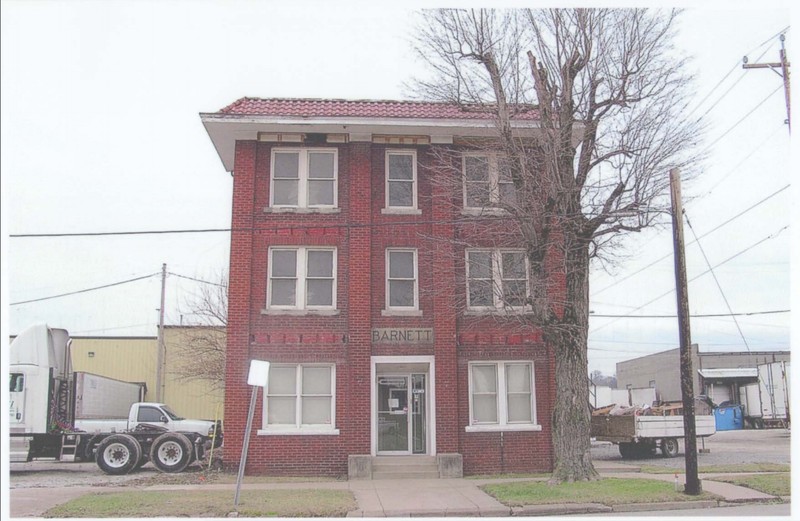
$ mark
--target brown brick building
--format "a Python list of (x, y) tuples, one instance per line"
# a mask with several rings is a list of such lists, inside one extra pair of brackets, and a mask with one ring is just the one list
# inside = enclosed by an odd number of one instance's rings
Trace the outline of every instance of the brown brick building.
[[(517, 316), (525, 310), (530, 275), (525, 254), (507, 235), (478, 232), (475, 222), (492, 220), (502, 227), (502, 212), (491, 206), (514, 193), (492, 153), (474, 144), (493, 135), (493, 121), (486, 113), (463, 111), (453, 105), (413, 102), (263, 99), (243, 98), (220, 111), (200, 115), (226, 170), (234, 175), (228, 324), (225, 463), (231, 468), (238, 466), (250, 393), (246, 380), (251, 358), (271, 362), (269, 386), (258, 401), (247, 466), (249, 474), (369, 476), (374, 456), (424, 456), (438, 464), (442, 475), (551, 470), (553, 462), (550, 427), (555, 388), (553, 355), (536, 331), (519, 330)], [(537, 126), (535, 111), (516, 119), (516, 133), (534, 137)], [(563, 281), (552, 281), (553, 291), (561, 291)], [(457, 183), (439, 182), (455, 176)]]

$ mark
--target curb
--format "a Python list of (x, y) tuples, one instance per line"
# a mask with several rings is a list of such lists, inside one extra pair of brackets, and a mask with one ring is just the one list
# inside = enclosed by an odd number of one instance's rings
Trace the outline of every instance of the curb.
[(669, 502), (647, 503), (636, 503), (615, 505), (612, 510), (615, 512), (659, 511), (662, 510), (683, 510), (719, 507), (719, 502), (714, 500), (701, 500), (699, 501), (687, 501)]
[(584, 504), (578, 503), (572, 504), (534, 505), (511, 508), (511, 516), (541, 516), (597, 513), (606, 513), (613, 512), (612, 508), (603, 504), (589, 503)]

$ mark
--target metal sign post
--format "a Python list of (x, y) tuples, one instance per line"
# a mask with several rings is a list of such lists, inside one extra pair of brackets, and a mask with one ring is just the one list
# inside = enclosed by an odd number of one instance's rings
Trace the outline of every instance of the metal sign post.
[(234, 501), (234, 507), (238, 507), (241, 483), (242, 481), (249, 447), (249, 443), (258, 389), (267, 387), (269, 368), (269, 362), (256, 360), (251, 360), (248, 378), (248, 385), (252, 386), (252, 390), (247, 422), (246, 425), (237, 479), (237, 483)]

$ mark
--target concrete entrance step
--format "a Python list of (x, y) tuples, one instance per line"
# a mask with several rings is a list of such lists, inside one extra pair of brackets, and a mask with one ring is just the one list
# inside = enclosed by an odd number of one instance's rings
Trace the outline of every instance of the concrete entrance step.
[(372, 475), (373, 479), (438, 479), (439, 475), (438, 464), (435, 457), (431, 456), (379, 456), (372, 459)]

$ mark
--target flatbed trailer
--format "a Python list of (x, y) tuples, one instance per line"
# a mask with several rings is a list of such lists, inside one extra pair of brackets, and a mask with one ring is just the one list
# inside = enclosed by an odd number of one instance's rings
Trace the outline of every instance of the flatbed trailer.
[[(624, 459), (642, 457), (654, 454), (659, 448), (663, 457), (676, 457), (679, 451), (679, 439), (685, 437), (683, 416), (679, 415), (660, 416), (648, 415), (601, 415), (593, 416), (591, 422), (591, 436), (600, 441), (607, 441), (618, 445), (620, 453)], [(714, 415), (695, 415), (696, 436), (705, 437), (713, 435), (717, 430)]]

